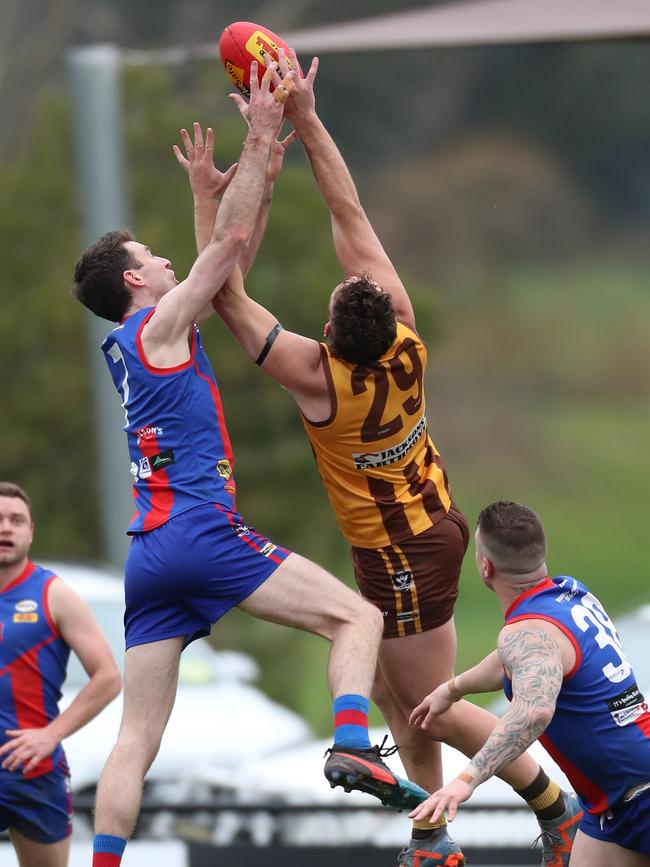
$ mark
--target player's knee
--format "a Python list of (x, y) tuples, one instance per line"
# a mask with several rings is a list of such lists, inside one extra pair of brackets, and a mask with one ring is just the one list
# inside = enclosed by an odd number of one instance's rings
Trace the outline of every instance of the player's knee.
[(124, 759), (135, 768), (139, 768), (146, 772), (157, 755), (161, 745), (162, 735), (150, 730), (142, 729), (132, 730), (124, 727), (119, 734), (115, 749)]
[(384, 621), (381, 611), (374, 605), (359, 597), (358, 621), (369, 633), (374, 634), (380, 637), (383, 633)]

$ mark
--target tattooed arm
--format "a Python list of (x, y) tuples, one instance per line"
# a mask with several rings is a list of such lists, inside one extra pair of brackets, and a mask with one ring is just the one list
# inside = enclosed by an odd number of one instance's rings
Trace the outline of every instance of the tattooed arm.
[(497, 646), (497, 653), (506, 672), (511, 677), (513, 698), (508, 710), (498, 722), (484, 745), (460, 775), (425, 801), (409, 815), (416, 819), (428, 818), (434, 822), (447, 808), (450, 821), (455, 815), (459, 803), (468, 799), (476, 787), (523, 753), (539, 736), (551, 722), (563, 677), (563, 663), (560, 648), (553, 638), (543, 627), (537, 628), (527, 621), (505, 627), (500, 634)]
[(554, 713), (557, 698), (562, 684), (563, 668), (560, 649), (552, 637), (544, 630), (533, 627), (526, 623), (520, 623), (503, 629), (499, 637), (497, 650), (505, 670), (511, 677), (513, 698), (507, 711), (497, 724), (488, 740), (470, 764), (467, 771), (477, 777), (476, 785), (490, 777), (512, 760), (520, 755), (535, 741), (548, 725)]

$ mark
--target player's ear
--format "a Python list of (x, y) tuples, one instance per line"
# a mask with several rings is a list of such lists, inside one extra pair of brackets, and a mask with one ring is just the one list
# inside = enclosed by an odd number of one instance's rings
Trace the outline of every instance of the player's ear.
[(328, 337), (331, 332), (331, 325), (329, 321), (327, 321), (324, 326), (323, 333), (324, 337)]
[(140, 288), (143, 284), (143, 280), (142, 276), (138, 270), (132, 270), (130, 269), (123, 272), (123, 278), (126, 286), (130, 288)]
[(487, 582), (493, 577), (495, 573), (495, 569), (494, 565), (487, 557), (483, 557), (480, 562), (479, 570), (482, 579)]

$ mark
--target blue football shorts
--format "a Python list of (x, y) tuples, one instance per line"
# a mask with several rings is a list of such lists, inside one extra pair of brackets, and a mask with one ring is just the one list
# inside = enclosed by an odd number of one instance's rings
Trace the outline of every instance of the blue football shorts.
[(276, 545), (247, 525), (241, 515), (218, 504), (201, 505), (175, 516), (159, 527), (133, 536), (125, 566), (125, 630), (126, 648), (178, 636), (185, 636), (185, 646), (195, 639), (209, 634), (212, 624), (254, 592), (278, 567), (291, 552)]
[(32, 841), (43, 844), (53, 844), (67, 838), (72, 833), (72, 807), (68, 772), (60, 767), (50, 772), (27, 780), (20, 772), (8, 772), (0, 771), (0, 831), (13, 828)]
[(579, 826), (580, 830), (588, 836), (600, 840), (616, 844), (627, 849), (650, 856), (650, 789), (647, 789), (628, 802), (623, 802), (617, 805), (610, 811), (601, 815), (596, 815), (585, 812)]

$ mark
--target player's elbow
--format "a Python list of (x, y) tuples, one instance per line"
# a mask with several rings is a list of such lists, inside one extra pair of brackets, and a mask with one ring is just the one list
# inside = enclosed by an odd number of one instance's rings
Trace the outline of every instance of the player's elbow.
[(245, 248), (250, 236), (250, 231), (245, 225), (234, 222), (216, 230), (212, 238), (212, 243), (216, 245), (228, 255), (238, 258)]
[(367, 216), (363, 207), (357, 198), (352, 199), (343, 197), (330, 202), (331, 217), (339, 222), (344, 222), (349, 225), (350, 224), (365, 222), (367, 220)]
[(122, 676), (116, 664), (113, 660), (109, 665), (107, 665), (101, 673), (101, 683), (104, 695), (107, 703), (111, 701), (118, 696), (122, 688)]
[(528, 714), (528, 719), (531, 730), (535, 732), (535, 739), (541, 735), (550, 723), (555, 709), (545, 704), (541, 704), (529, 709)]

